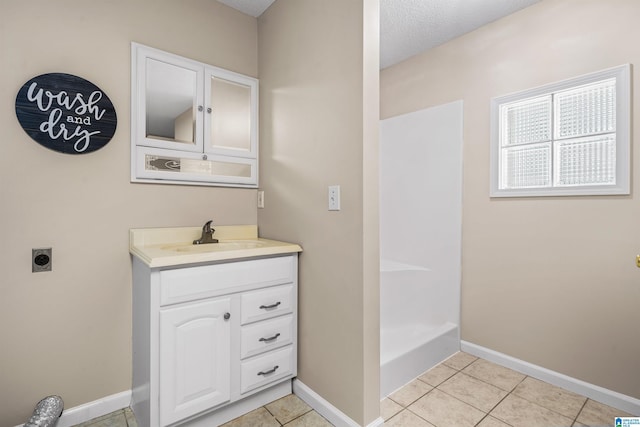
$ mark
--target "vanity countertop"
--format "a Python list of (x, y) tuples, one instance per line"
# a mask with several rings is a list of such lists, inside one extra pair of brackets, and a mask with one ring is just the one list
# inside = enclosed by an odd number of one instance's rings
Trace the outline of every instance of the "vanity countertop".
[(302, 248), (296, 244), (259, 238), (256, 225), (242, 225), (238, 226), (215, 226), (214, 238), (218, 239), (219, 243), (194, 245), (192, 241), (201, 237), (202, 227), (150, 228), (130, 229), (130, 253), (152, 268), (161, 267), (255, 257), (301, 252)]

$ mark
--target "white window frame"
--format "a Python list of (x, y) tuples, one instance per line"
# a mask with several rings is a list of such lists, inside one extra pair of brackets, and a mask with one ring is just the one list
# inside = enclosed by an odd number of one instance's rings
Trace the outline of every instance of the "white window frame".
[[(631, 136), (630, 132), (631, 116), (631, 67), (629, 63), (620, 66), (550, 84), (516, 93), (493, 98), (491, 102), (491, 130), (490, 189), (490, 197), (578, 196), (583, 195), (630, 195), (630, 144)], [(500, 106), (506, 104), (546, 95), (584, 85), (613, 78), (616, 80), (616, 185), (591, 185), (564, 187), (553, 186), (553, 178), (550, 187), (523, 188), (519, 189), (500, 188), (500, 179), (502, 168), (500, 134), (501, 130), (500, 115)]]

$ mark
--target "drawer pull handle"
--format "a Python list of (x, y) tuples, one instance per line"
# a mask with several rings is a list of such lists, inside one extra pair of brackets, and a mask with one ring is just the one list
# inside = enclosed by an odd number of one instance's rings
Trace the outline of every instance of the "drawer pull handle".
[(270, 305), (262, 305), (258, 308), (263, 309), (265, 309), (266, 310), (275, 308), (281, 304), (281, 302), (279, 301), (275, 303)]
[(264, 337), (259, 339), (260, 342), (266, 342), (264, 343), (270, 342), (276, 339), (282, 334), (279, 333), (277, 333), (273, 336), (268, 338), (264, 338)]
[(223, 317), (225, 320), (229, 320), (231, 316), (230, 313), (226, 312), (228, 313), (225, 313)]
[(280, 366), (276, 365), (271, 370), (265, 371), (261, 371), (256, 375), (260, 375), (265, 376), (274, 373), (279, 367)]

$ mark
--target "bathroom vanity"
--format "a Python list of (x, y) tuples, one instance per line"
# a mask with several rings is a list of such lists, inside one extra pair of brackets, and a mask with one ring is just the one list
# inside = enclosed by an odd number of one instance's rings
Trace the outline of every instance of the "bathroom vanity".
[(297, 257), (301, 249), (298, 245), (257, 238), (257, 226), (216, 226), (219, 243), (196, 245), (191, 244), (200, 234), (200, 227), (161, 229), (134, 229), (130, 231), (130, 249), (133, 265), (133, 387), (132, 408), (140, 425), (146, 427), (182, 425), (187, 426), (219, 425), (274, 400), (291, 393), (291, 380), (297, 373)]

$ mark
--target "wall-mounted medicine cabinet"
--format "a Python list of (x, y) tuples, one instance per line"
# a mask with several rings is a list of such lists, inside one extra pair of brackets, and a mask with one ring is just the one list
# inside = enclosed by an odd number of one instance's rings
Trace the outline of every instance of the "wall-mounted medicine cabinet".
[(253, 78), (132, 42), (131, 182), (148, 182), (178, 184), (224, 186), (257, 188), (258, 145), (258, 80)]

